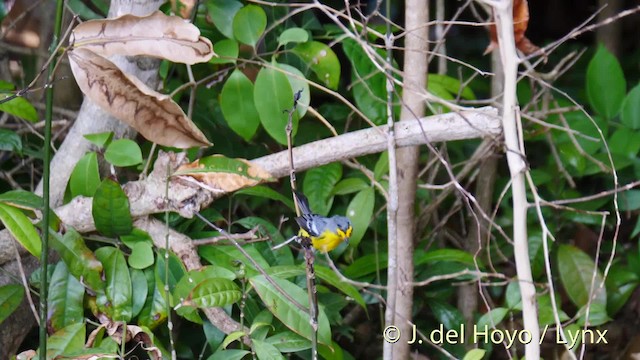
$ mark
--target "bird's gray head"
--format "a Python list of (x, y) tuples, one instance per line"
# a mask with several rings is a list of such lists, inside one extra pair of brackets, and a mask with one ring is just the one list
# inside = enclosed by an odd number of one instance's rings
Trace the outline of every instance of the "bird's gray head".
[(352, 226), (350, 221), (347, 217), (341, 216), (337, 216), (337, 215), (332, 217), (332, 219), (336, 224), (339, 229), (345, 233), (347, 237), (350, 237), (352, 230)]

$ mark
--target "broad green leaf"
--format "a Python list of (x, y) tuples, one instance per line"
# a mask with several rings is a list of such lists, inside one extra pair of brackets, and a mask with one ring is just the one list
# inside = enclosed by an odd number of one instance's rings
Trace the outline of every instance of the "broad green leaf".
[(235, 70), (227, 80), (222, 89), (220, 97), (220, 107), (227, 123), (231, 129), (247, 141), (251, 139), (256, 132), (260, 123), (260, 118), (258, 113), (254, 104), (254, 86), (248, 78), (239, 70)]
[(267, 22), (266, 14), (262, 8), (256, 5), (247, 5), (239, 10), (235, 15), (233, 19), (233, 33), (235, 38), (240, 42), (254, 47), (262, 35), (265, 30)]
[(330, 47), (323, 43), (314, 41), (298, 44), (292, 51), (294, 54), (298, 55), (315, 74), (320, 81), (322, 83), (329, 88), (334, 90), (338, 88), (340, 78), (341, 68), (339, 60), (336, 54)]
[(640, 280), (637, 274), (626, 266), (621, 265), (618, 263), (614, 263), (610, 270), (606, 279), (607, 297), (607, 313), (613, 316), (621, 309), (630, 297), (635, 289), (640, 284)]
[[(558, 270), (560, 279), (567, 294), (572, 302), (578, 307), (583, 306), (588, 303), (589, 297), (595, 294), (591, 304), (602, 304), (606, 306), (607, 293), (605, 288), (599, 288), (603, 282), (602, 275), (595, 265), (591, 257), (576, 247), (569, 245), (561, 245), (558, 250)], [(596, 272), (592, 290), (592, 278), (595, 270)]]
[(594, 110), (609, 120), (616, 116), (619, 112), (626, 93), (626, 81), (621, 67), (616, 57), (607, 50), (603, 45), (599, 45), (598, 49), (589, 63), (587, 70), (586, 89), (589, 102)]
[(340, 181), (336, 184), (331, 192), (332, 195), (345, 195), (360, 191), (371, 186), (361, 178), (347, 178)]
[(209, 62), (213, 64), (225, 64), (230, 63), (235, 64), (237, 61), (239, 50), (238, 42), (232, 39), (225, 39), (215, 43), (213, 47), (214, 52), (219, 56), (214, 56)]
[(241, 360), (243, 359), (251, 352), (246, 350), (232, 349), (228, 350), (219, 350), (210, 356), (207, 360)]
[[(539, 322), (541, 326), (555, 324), (555, 312), (553, 308), (551, 303), (551, 299), (548, 293), (546, 294), (538, 295), (538, 312)], [(569, 317), (562, 309), (558, 309), (558, 316), (560, 321), (563, 322), (569, 319)], [(558, 294), (556, 294), (556, 304), (560, 304), (560, 299)], [(521, 303), (520, 308), (521, 310)]]
[(292, 199), (266, 186), (258, 185), (253, 187), (245, 188), (235, 192), (234, 195), (239, 195), (239, 194), (258, 197), (261, 197), (273, 200), (280, 201), (294, 211), (294, 207)]
[(296, 68), (290, 65), (277, 63), (276, 66), (286, 72), (285, 74), (289, 82), (294, 93), (295, 94), (299, 93), (299, 98), (297, 101), (296, 112), (299, 116), (300, 119), (305, 115), (308, 109), (310, 102), (310, 90), (309, 83), (305, 80), (306, 78), (302, 72)]
[[(416, 266), (428, 263), (439, 261), (443, 261), (456, 262), (471, 266), (475, 266), (473, 258), (473, 255), (465, 251), (460, 250), (456, 249), (439, 249), (427, 251), (415, 257), (415, 262)], [(480, 260), (478, 258), (478, 265), (481, 266)]]
[[(246, 217), (235, 222), (248, 230), (249, 230), (257, 227), (259, 236), (268, 236), (272, 243), (273, 244), (279, 244), (285, 241), (284, 237), (280, 232), (279, 228), (267, 220), (257, 217)], [(257, 250), (266, 261), (271, 264), (286, 265), (293, 264), (294, 262), (292, 253), (290, 248), (283, 248), (273, 251), (267, 243), (257, 243), (253, 249)]]
[(22, 153), (22, 149), (23, 149), (21, 137), (13, 131), (6, 129), (0, 128), (0, 151), (7, 151), (19, 153)]
[(252, 339), (263, 340), (265, 339), (267, 334), (272, 327), (273, 321), (273, 314), (266, 309), (264, 309), (256, 315), (251, 323), (251, 326), (249, 330), (249, 333)]
[[(78, 15), (82, 20), (103, 19), (104, 15), (95, 12), (90, 8), (81, 0), (69, 0), (67, 3), (69, 7), (73, 12), (73, 13)], [(96, 2), (98, 4), (105, 3), (102, 1), (91, 1), (92, 6), (96, 6)], [(102, 14), (108, 14), (105, 10)]]
[(103, 133), (98, 133), (88, 134), (84, 135), (85, 140), (86, 139), (98, 147), (101, 148), (110, 143), (112, 138), (113, 138), (113, 132), (101, 132)]
[(622, 103), (621, 118), (622, 123), (626, 125), (630, 128), (635, 130), (640, 129), (640, 84), (638, 84), (629, 92)]
[(199, 269), (190, 271), (183, 276), (176, 285), (173, 293), (176, 304), (172, 304), (173, 307), (179, 302), (188, 298), (190, 293), (192, 292), (197, 285), (210, 278), (223, 278), (231, 281), (236, 278), (235, 274), (227, 269), (217, 266), (205, 266)]
[(305, 174), (303, 185), (304, 194), (307, 196), (312, 212), (324, 216), (328, 215), (333, 203), (334, 198), (331, 193), (336, 184), (342, 177), (342, 164), (335, 162), (326, 165), (308, 170)]
[(461, 82), (457, 79), (446, 75), (434, 74), (428, 74), (428, 80), (427, 85), (429, 89), (434, 84), (438, 84), (451, 94), (453, 98), (456, 98), (459, 94), (462, 99), (471, 100), (475, 100), (476, 98), (471, 88), (467, 86), (463, 87)]
[(290, 43), (303, 43), (308, 41), (309, 37), (308, 32), (304, 29), (296, 27), (291, 27), (282, 32), (278, 38), (278, 47), (286, 45)]
[(285, 359), (277, 348), (273, 345), (267, 342), (261, 341), (262, 340), (252, 339), (252, 346), (259, 360), (276, 360), (280, 359), (284, 360)]
[(509, 309), (522, 310), (521, 298), (520, 287), (518, 281), (511, 281), (508, 285), (506, 290), (505, 297), (505, 304)]
[(138, 269), (144, 269), (152, 265), (155, 261), (154, 256), (152, 245), (146, 242), (138, 242), (132, 247), (131, 252), (128, 258), (128, 263), (131, 268)]
[[(284, 110), (290, 110), (293, 105), (293, 92), (288, 78), (280, 71), (270, 68), (262, 68), (258, 74), (254, 87), (254, 102), (260, 118), (261, 123), (269, 135), (281, 144), (286, 145), (287, 143), (286, 127), (288, 122), (288, 113)], [(299, 119), (298, 112), (292, 113), (292, 137), (296, 133)]]
[[(33, 106), (28, 100), (20, 96), (6, 102), (0, 104), (0, 111), (16, 116), (29, 121), (33, 123), (37, 122), (39, 119), (36, 109)], [(0, 95), (0, 100), (3, 100), (7, 98), (11, 95), (5, 93)]]
[(42, 245), (40, 237), (34, 226), (26, 215), (20, 210), (4, 203), (0, 203), (0, 220), (9, 231), (14, 238), (28, 251), (35, 257), (39, 258), (42, 250)]
[(630, 211), (640, 209), (640, 190), (627, 190), (629, 191), (622, 192), (618, 201), (619, 205), (621, 211)]
[(378, 180), (382, 179), (383, 176), (388, 174), (389, 172), (389, 166), (388, 151), (385, 151), (381, 153), (379, 158), (374, 168), (374, 177), (377, 181)]
[(426, 302), (432, 311), (435, 318), (447, 329), (458, 329), (464, 323), (464, 319), (461, 314), (459, 310), (455, 307), (446, 302), (442, 301), (438, 299), (430, 299)]
[(120, 236), (120, 240), (128, 247), (132, 249), (139, 243), (146, 243), (153, 246), (153, 240), (149, 234), (145, 231), (138, 228), (134, 228), (129, 234)]
[[(640, 149), (640, 143), (637, 139), (635, 132), (630, 129), (623, 127), (619, 128), (621, 129), (616, 130), (608, 140), (609, 148), (613, 155), (620, 155), (625, 158), (635, 159), (637, 154)], [(618, 169), (620, 169), (620, 165), (616, 164)]]
[[(262, 275), (259, 275), (248, 279), (262, 300), (265, 305), (283, 324), (293, 331), (306, 338), (311, 339), (312, 329), (309, 320), (309, 315), (308, 310), (302, 310), (293, 304)], [(306, 308), (308, 303), (308, 298), (305, 290), (286, 280), (273, 277), (273, 281), (277, 284), (292, 298)], [(323, 309), (319, 307), (318, 322), (318, 342), (324, 344), (331, 344), (331, 331), (328, 319)]]
[(66, 233), (62, 236), (56, 233), (51, 234), (51, 245), (59, 254), (67, 266), (70, 273), (88, 287), (94, 292), (98, 292), (104, 290), (105, 285), (102, 278), (103, 274), (103, 266), (101, 262), (97, 260), (93, 253), (88, 249), (79, 233), (74, 228), (68, 228)]
[[(250, 276), (257, 273), (257, 271), (251, 262), (233, 246), (199, 246), (198, 251), (199, 255), (213, 265), (218, 265), (233, 271), (237, 271), (240, 264), (243, 264), (245, 273)], [(245, 246), (244, 249), (253, 259), (259, 265), (264, 269), (269, 269), (269, 264), (254, 246)]]
[(255, 227), (259, 227), (259, 231), (266, 234), (270, 237), (273, 242), (277, 244), (285, 241), (284, 237), (281, 233), (279, 229), (274, 225), (268, 221), (262, 218), (254, 217), (246, 217), (235, 222), (247, 229), (252, 229)]
[(217, 307), (223, 307), (234, 303), (241, 299), (242, 293), (237, 285), (231, 280), (223, 278), (209, 278), (196, 285), (190, 293), (190, 297), (186, 299), (185, 305), (194, 305), (200, 308)]
[(23, 286), (14, 284), (10, 284), (8, 285), (0, 286), (0, 324), (16, 310), (21, 303), (24, 297), (24, 290)]
[(149, 289), (145, 303), (138, 317), (138, 325), (145, 326), (151, 329), (155, 328), (167, 318), (167, 306), (164, 297), (157, 287), (156, 285), (155, 272), (151, 269), (147, 269), (143, 272), (146, 278), (148, 289)]
[(100, 177), (97, 158), (97, 154), (94, 152), (89, 152), (82, 157), (76, 164), (70, 176), (69, 183), (69, 187), (72, 197), (81, 196), (92, 197), (100, 184)]
[(132, 286), (130, 274), (124, 256), (120, 250), (116, 248), (108, 246), (104, 246), (96, 250), (95, 254), (97, 259), (103, 264), (106, 283), (105, 291), (110, 307), (112, 307), (113, 320), (129, 322), (132, 317)]
[(350, 219), (353, 227), (353, 231), (349, 241), (349, 246), (354, 248), (358, 246), (364, 235), (371, 221), (373, 215), (375, 200), (375, 193), (372, 187), (361, 191), (353, 198), (348, 207), (346, 216)]
[(382, 252), (377, 254), (369, 254), (362, 256), (358, 258), (350, 265), (344, 270), (343, 274), (348, 278), (357, 279), (375, 272), (381, 270), (386, 269), (388, 265), (388, 257), (387, 253)]
[(468, 351), (463, 358), (463, 360), (480, 360), (484, 359), (484, 355), (488, 351), (484, 349), (473, 349), (469, 351)]
[(234, 38), (233, 21), (234, 18), (237, 13), (243, 6), (240, 1), (232, 0), (210, 0), (206, 2), (208, 13), (217, 29), (225, 36), (230, 39)]
[[(168, 252), (168, 274), (166, 265), (167, 255), (166, 257), (167, 251), (164, 249), (159, 249), (155, 268), (157, 284), (163, 285), (167, 284), (168, 279), (168, 287), (170, 292), (173, 292), (177, 283), (187, 272), (185, 266), (175, 253), (171, 251)], [(160, 287), (160, 291), (164, 294), (164, 287)]]
[(119, 139), (110, 143), (107, 147), (104, 156), (108, 162), (115, 166), (123, 167), (136, 165), (142, 163), (142, 153), (138, 144), (130, 139)]
[(500, 324), (507, 314), (509, 310), (506, 308), (499, 307), (495, 308), (481, 316), (477, 323), (477, 327), (478, 331), (485, 331), (489, 332), (492, 328), (497, 328), (499, 324)]
[(612, 320), (607, 313), (606, 304), (600, 303), (592, 303), (589, 309), (588, 320), (587, 322), (587, 318), (586, 305), (579, 309), (578, 313), (582, 315), (577, 319), (577, 324), (581, 326), (585, 326), (585, 324), (590, 327), (602, 325)]
[(334, 271), (329, 268), (320, 265), (316, 265), (315, 270), (316, 276), (330, 285), (336, 288), (352, 299), (357, 303), (364, 308), (366, 308), (365, 302), (361, 295), (356, 288), (352, 285), (348, 283), (343, 281)]
[(132, 219), (129, 206), (129, 199), (118, 183), (107, 177), (100, 185), (97, 189), (93, 197), (92, 212), (96, 227), (103, 235), (111, 237), (129, 234), (132, 230)]
[(265, 340), (266, 342), (271, 344), (277, 348), (280, 352), (285, 353), (289, 353), (301, 351), (306, 350), (311, 348), (311, 342), (307, 339), (301, 336), (294, 332), (290, 331), (281, 331)]
[(42, 209), (43, 203), (43, 198), (31, 192), (23, 190), (12, 190), (4, 193), (0, 194), (0, 202), (19, 208), (27, 210), (38, 210)]
[(84, 348), (86, 332), (86, 327), (84, 323), (76, 323), (68, 326), (56, 332), (48, 338), (46, 354), (47, 359), (54, 359), (61, 355), (68, 355), (81, 350)]
[(57, 331), (69, 325), (83, 322), (84, 318), (84, 314), (83, 301), (85, 289), (83, 285), (74, 276), (70, 274), (67, 267), (64, 262), (59, 262), (56, 266), (50, 282), (48, 297), (48, 322), (53, 331)]
[(134, 269), (130, 269), (132, 288), (132, 318), (138, 316), (142, 309), (145, 304), (149, 289), (145, 275), (142, 270)]

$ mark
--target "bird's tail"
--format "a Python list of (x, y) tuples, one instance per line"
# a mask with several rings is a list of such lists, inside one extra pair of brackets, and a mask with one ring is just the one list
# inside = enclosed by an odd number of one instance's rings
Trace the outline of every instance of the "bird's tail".
[(298, 191), (294, 191), (294, 194), (299, 207), (302, 214), (312, 214), (307, 197), (305, 195)]

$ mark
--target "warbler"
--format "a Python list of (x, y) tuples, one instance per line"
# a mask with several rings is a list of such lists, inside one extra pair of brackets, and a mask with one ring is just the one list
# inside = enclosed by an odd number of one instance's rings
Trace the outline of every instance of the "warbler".
[(310, 239), (313, 247), (322, 252), (328, 252), (334, 249), (343, 242), (348, 240), (352, 233), (353, 229), (350, 221), (347, 217), (339, 216), (326, 217), (312, 213), (307, 198), (301, 192), (293, 191), (302, 214), (294, 219), (300, 227), (298, 237)]

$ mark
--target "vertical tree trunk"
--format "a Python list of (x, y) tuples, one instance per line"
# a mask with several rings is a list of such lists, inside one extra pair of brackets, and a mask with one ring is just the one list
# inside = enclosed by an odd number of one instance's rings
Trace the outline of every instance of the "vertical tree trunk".
[[(614, 21), (613, 23), (600, 27), (596, 31), (596, 39), (597, 43), (601, 43), (613, 54), (618, 57), (620, 54), (622, 26), (622, 21)], [(622, 7), (622, 0), (598, 0), (598, 8), (604, 8), (597, 16), (597, 21), (600, 22), (619, 13)]]
[[(405, 360), (409, 358), (410, 348), (407, 342), (410, 338), (413, 303), (413, 275), (414, 267), (413, 260), (415, 227), (414, 208), (418, 167), (419, 147), (408, 147), (396, 150), (398, 179), (397, 243), (397, 270), (395, 274), (395, 294), (388, 294), (395, 296), (395, 307), (389, 310), (393, 311), (392, 322), (387, 324), (397, 326), (403, 338), (392, 346), (391, 359)], [(428, 21), (428, 1), (420, 0), (407, 0), (405, 6), (405, 27), (407, 31), (405, 42), (405, 54), (403, 68), (404, 72), (403, 105), (400, 116), (402, 121), (414, 121), (424, 115), (425, 104), (419, 94), (425, 90), (427, 71), (428, 29), (425, 25)]]

